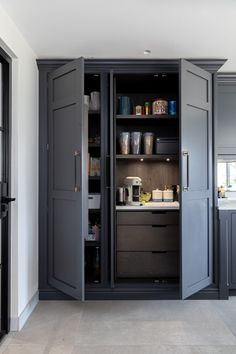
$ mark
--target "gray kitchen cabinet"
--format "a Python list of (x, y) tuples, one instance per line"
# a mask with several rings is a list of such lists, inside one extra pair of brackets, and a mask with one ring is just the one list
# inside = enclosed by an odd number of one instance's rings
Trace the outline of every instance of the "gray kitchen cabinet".
[[(82, 59), (74, 61), (56, 60), (39, 60), (40, 80), (40, 222), (39, 230), (40, 238), (40, 298), (45, 299), (65, 298), (62, 293), (78, 299), (93, 299), (107, 299), (158, 298), (162, 296), (160, 283), (157, 288), (155, 281), (161, 278), (174, 278), (178, 280), (173, 292), (172, 283), (165, 287), (163, 298), (186, 298), (207, 287), (213, 282), (212, 255), (213, 250), (212, 239), (212, 186), (211, 181), (212, 157), (212, 103), (211, 90), (214, 79), (214, 74), (224, 62), (218, 60), (206, 61), (196, 60), (191, 63), (183, 60), (111, 60)], [(143, 212), (116, 213), (115, 192), (124, 174), (129, 176), (124, 159), (120, 159), (116, 151), (119, 132), (127, 128), (131, 131), (135, 128), (146, 132), (148, 127), (154, 129), (156, 133), (162, 132), (164, 137), (167, 132), (179, 141), (180, 150), (165, 170), (163, 174), (160, 167), (169, 160), (164, 156), (157, 161), (156, 156), (151, 156), (142, 165), (152, 167), (152, 172), (144, 174), (149, 183), (153, 174), (170, 181), (173, 176), (176, 184), (180, 184), (180, 211)], [(94, 186), (99, 177), (88, 179), (87, 158), (88, 144), (82, 104), (84, 92), (84, 77), (90, 75), (90, 81), (99, 75), (102, 79), (100, 123), (101, 139), (101, 174), (100, 181), (101, 207), (92, 214), (101, 213), (101, 233), (99, 242), (86, 246), (85, 239), (88, 225), (88, 210), (87, 206), (88, 184)], [(167, 120), (141, 117), (137, 124), (128, 117), (126, 121), (117, 116), (116, 108), (117, 93), (127, 93), (119, 82), (125, 83), (125, 90), (136, 90), (135, 94), (140, 96), (139, 87), (150, 94), (147, 75), (152, 81), (158, 77), (167, 97), (177, 100), (179, 111), (176, 118), (171, 117)], [(95, 271), (99, 266), (101, 270), (101, 281), (91, 284), (85, 281), (85, 270), (87, 262), (84, 250), (101, 248), (100, 260), (95, 252)], [(116, 280), (120, 277), (127, 277), (131, 280), (121, 283)], [(98, 112), (91, 112), (94, 122), (98, 122)], [(151, 100), (163, 92), (152, 92)], [(142, 277), (146, 279), (152, 277), (152, 282), (141, 282)], [(136, 85), (145, 77), (145, 85)], [(141, 238), (145, 227), (147, 238)], [(155, 160), (158, 164), (158, 169), (153, 169)], [(142, 128), (143, 120), (149, 124)], [(143, 156), (139, 156), (137, 160), (142, 160)], [(96, 149), (96, 143), (91, 147)], [(130, 164), (134, 165), (131, 157)], [(139, 174), (143, 173), (139, 167)], [(135, 287), (131, 284), (136, 281)]]
[(117, 261), (117, 270), (116, 275), (119, 280), (123, 278), (134, 278), (138, 279), (143, 278), (152, 279), (155, 283), (163, 280), (178, 281), (179, 275), (179, 211), (164, 211), (146, 212), (142, 211), (138, 212), (132, 211), (121, 211), (117, 213), (116, 259)]
[(220, 256), (220, 298), (228, 298), (229, 294), (235, 294), (236, 286), (236, 210), (218, 210), (219, 226), (219, 234)]
[(218, 93), (217, 102), (217, 114), (216, 129), (217, 133), (216, 137), (217, 153), (220, 155), (231, 155), (236, 154), (236, 141), (235, 137), (236, 125), (236, 74), (230, 73), (221, 73), (217, 75), (217, 89)]

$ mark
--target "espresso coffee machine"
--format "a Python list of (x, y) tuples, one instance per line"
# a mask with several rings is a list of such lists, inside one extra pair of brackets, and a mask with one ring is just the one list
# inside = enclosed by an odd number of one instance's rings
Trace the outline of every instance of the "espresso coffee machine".
[(140, 205), (139, 196), (140, 198), (142, 182), (141, 178), (137, 177), (126, 177), (124, 180), (124, 185), (126, 198), (126, 204), (136, 206)]

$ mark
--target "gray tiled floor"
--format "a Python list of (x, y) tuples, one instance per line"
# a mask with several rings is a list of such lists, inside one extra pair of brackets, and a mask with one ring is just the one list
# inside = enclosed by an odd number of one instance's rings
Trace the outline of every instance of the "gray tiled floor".
[(231, 297), (229, 301), (120, 301), (88, 302), (84, 303), (76, 302), (40, 302), (34, 312), (21, 332), (10, 334), (0, 347), (0, 353), (9, 354), (120, 354), (208, 354), (236, 354), (236, 299)]

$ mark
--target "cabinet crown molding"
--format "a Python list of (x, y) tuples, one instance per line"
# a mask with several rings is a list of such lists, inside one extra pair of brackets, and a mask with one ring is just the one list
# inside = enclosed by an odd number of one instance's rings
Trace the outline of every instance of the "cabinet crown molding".
[[(94, 71), (99, 70), (106, 68), (109, 72), (109, 70), (113, 70), (117, 72), (125, 72), (130, 70), (135, 71), (140, 67), (147, 66), (141, 69), (146, 72), (151, 72), (156, 70), (174, 72), (178, 71), (180, 59), (177, 58), (173, 59), (85, 59), (86, 68)], [(198, 59), (190, 58), (186, 60), (210, 72), (215, 73), (223, 66), (227, 59)], [(69, 62), (70, 61), (74, 60), (74, 58), (69, 59), (38, 59), (37, 64), (40, 70), (52, 70)]]

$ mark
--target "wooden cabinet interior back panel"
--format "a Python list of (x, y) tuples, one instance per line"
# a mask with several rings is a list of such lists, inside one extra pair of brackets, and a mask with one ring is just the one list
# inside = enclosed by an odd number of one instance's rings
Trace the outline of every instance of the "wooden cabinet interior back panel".
[(165, 185), (175, 185), (179, 184), (179, 167), (177, 162), (168, 162), (134, 161), (129, 161), (129, 164), (125, 161), (117, 161), (116, 178), (116, 183), (117, 187), (124, 185), (124, 178), (128, 176), (139, 176), (142, 180), (142, 187), (144, 191), (148, 191), (150, 192), (158, 187), (160, 189), (164, 189)]

